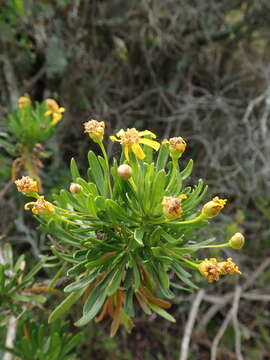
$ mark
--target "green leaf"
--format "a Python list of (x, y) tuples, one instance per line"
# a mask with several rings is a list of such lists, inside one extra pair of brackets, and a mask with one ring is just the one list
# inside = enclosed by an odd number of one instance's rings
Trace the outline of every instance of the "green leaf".
[(93, 151), (89, 151), (88, 155), (88, 159), (90, 167), (89, 172), (88, 172), (91, 178), (97, 187), (99, 191), (100, 195), (106, 195), (105, 190), (106, 189), (105, 184), (104, 174), (101, 166), (96, 156)]
[(184, 180), (191, 175), (193, 168), (193, 161), (194, 160), (190, 159), (187, 165), (184, 170), (183, 169), (180, 173), (182, 180)]
[(83, 339), (84, 338), (84, 334), (82, 333), (78, 333), (72, 337), (67, 344), (64, 344), (63, 355), (65, 355), (67, 354), (80, 343)]
[(144, 246), (143, 240), (144, 232), (145, 232), (143, 228), (136, 228), (134, 234), (134, 238), (136, 241), (140, 246)]
[(70, 167), (72, 178), (74, 182), (75, 182), (78, 177), (80, 177), (80, 174), (78, 168), (76, 164), (76, 162), (74, 158), (71, 159)]
[(84, 288), (74, 292), (67, 296), (65, 300), (56, 307), (50, 315), (48, 321), (49, 324), (64, 316), (75, 302), (81, 297), (85, 290)]
[(168, 147), (163, 145), (160, 148), (158, 155), (156, 166), (157, 171), (164, 169), (165, 169), (166, 164), (168, 159), (169, 153)]
[(84, 309), (84, 313), (82, 317), (75, 323), (75, 327), (76, 326), (80, 327), (85, 325), (95, 317), (103, 305), (106, 298), (106, 292), (101, 292), (99, 287), (97, 286), (90, 294), (90, 295), (85, 304)]
[(70, 284), (64, 288), (64, 292), (72, 292), (80, 290), (82, 288), (84, 288), (92, 281), (97, 277), (99, 273), (98, 271), (95, 271), (93, 272), (87, 276)]
[(150, 202), (151, 200), (152, 208), (156, 208), (156, 204), (161, 204), (164, 194), (164, 189), (166, 181), (166, 176), (164, 169), (161, 169), (157, 174), (152, 184), (151, 183), (152, 192)]
[(0, 293), (4, 290), (5, 280), (5, 269), (4, 265), (0, 264)]
[(171, 316), (168, 312), (156, 305), (148, 302), (147, 305), (148, 303), (148, 305), (151, 309), (162, 317), (171, 322), (176, 322), (176, 321), (173, 316)]
[(127, 314), (128, 315), (132, 317), (135, 315), (134, 307), (133, 302), (134, 292), (132, 288), (129, 288), (128, 292), (127, 290), (126, 300), (124, 305), (124, 309)]
[(9, 243), (5, 243), (3, 249), (3, 255), (5, 264), (9, 265), (9, 268), (12, 269), (13, 267), (13, 254), (11, 245)]
[(109, 296), (113, 295), (120, 286), (122, 279), (122, 278), (124, 274), (124, 267), (122, 266), (116, 270), (114, 275), (107, 287), (106, 292), (108, 296)]

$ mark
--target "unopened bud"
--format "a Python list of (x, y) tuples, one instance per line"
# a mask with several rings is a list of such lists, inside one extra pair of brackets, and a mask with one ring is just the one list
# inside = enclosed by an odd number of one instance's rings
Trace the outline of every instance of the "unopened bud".
[(129, 179), (132, 175), (132, 169), (129, 165), (125, 164), (123, 164), (118, 167), (117, 172), (120, 178), (125, 179)]
[(227, 199), (219, 199), (219, 197), (214, 197), (213, 199), (205, 204), (202, 209), (202, 214), (207, 218), (211, 218), (217, 216), (219, 213), (224, 207), (227, 201)]
[(71, 183), (70, 187), (69, 189), (71, 193), (78, 193), (82, 190), (82, 186), (76, 183)]
[(232, 248), (237, 250), (242, 248), (244, 245), (245, 241), (245, 237), (240, 233), (238, 232), (234, 234), (229, 241), (229, 243)]

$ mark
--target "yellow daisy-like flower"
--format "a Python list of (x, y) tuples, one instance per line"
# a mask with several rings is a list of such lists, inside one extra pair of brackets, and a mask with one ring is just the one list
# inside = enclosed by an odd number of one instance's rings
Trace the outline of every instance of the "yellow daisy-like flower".
[(36, 215), (50, 215), (54, 213), (55, 212), (55, 208), (54, 205), (44, 199), (44, 196), (40, 196), (36, 202), (30, 202), (26, 204), (25, 203), (24, 209), (28, 211), (29, 210), (30, 210), (29, 206), (32, 206), (32, 213)]
[(238, 267), (232, 260), (232, 258), (227, 258), (227, 261), (225, 262), (221, 262), (219, 263), (220, 271), (222, 275), (229, 274), (241, 274), (241, 272)]
[(227, 199), (221, 199), (217, 196), (210, 201), (205, 204), (202, 209), (202, 214), (207, 218), (211, 218), (217, 216), (219, 213), (224, 207), (227, 202)]
[(99, 122), (93, 119), (89, 121), (84, 123), (85, 133), (88, 133), (91, 139), (95, 142), (101, 142), (103, 139), (104, 134), (105, 124), (103, 121)]
[(21, 96), (23, 97), (19, 97), (18, 102), (18, 106), (20, 109), (24, 108), (27, 104), (31, 103), (31, 99), (29, 97)]
[(114, 136), (110, 136), (110, 138), (113, 142), (117, 141), (122, 145), (126, 159), (129, 161), (129, 151), (131, 151), (140, 159), (144, 159), (146, 155), (139, 144), (143, 144), (152, 148), (157, 151), (160, 147), (160, 144), (156, 141), (143, 137), (145, 136), (149, 136), (152, 138), (156, 138), (156, 135), (151, 132), (147, 130), (143, 131), (138, 131), (134, 128), (128, 129), (126, 131), (122, 129)]
[(27, 194), (40, 191), (39, 190), (38, 187), (38, 182), (34, 180), (28, 176), (23, 176), (21, 179), (15, 180), (14, 184), (15, 183), (17, 187), (17, 190), (22, 193)]
[(176, 198), (167, 196), (164, 197), (162, 202), (163, 208), (163, 212), (164, 216), (170, 219), (174, 219), (179, 218), (182, 216), (183, 211), (181, 205), (182, 200), (186, 199), (188, 195), (182, 194), (180, 196)]
[(65, 108), (64, 107), (60, 107), (54, 99), (49, 98), (45, 100), (46, 106), (47, 104), (48, 109), (45, 113), (45, 116), (49, 116), (52, 115), (52, 120), (51, 124), (54, 125), (55, 125), (61, 120), (63, 116), (62, 114), (65, 110)]
[(219, 280), (221, 273), (220, 269), (219, 264), (215, 258), (209, 258), (211, 259), (206, 259), (201, 262), (198, 267), (201, 274), (210, 282)]

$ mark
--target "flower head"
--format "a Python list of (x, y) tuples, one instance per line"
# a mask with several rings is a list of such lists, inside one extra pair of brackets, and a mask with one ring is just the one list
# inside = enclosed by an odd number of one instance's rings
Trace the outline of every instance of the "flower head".
[(219, 279), (221, 275), (232, 274), (241, 274), (237, 265), (233, 262), (231, 258), (228, 258), (227, 261), (221, 262), (216, 262), (218, 261), (214, 258), (209, 258), (211, 259), (206, 259), (201, 262), (198, 267), (201, 274), (210, 282), (219, 280)]
[(221, 274), (219, 266), (219, 264), (215, 258), (209, 258), (211, 259), (206, 259), (202, 261), (199, 265), (199, 270), (202, 275), (210, 282), (219, 280), (219, 278)]
[(60, 107), (54, 99), (49, 98), (45, 100), (46, 106), (47, 104), (48, 109), (45, 113), (45, 117), (46, 116), (52, 115), (52, 120), (51, 124), (54, 125), (55, 125), (61, 120), (63, 115), (62, 114), (65, 110), (65, 108), (64, 107)]
[(168, 145), (169, 147), (170, 154), (173, 159), (177, 159), (182, 155), (185, 150), (187, 145), (185, 141), (182, 137), (174, 137), (167, 140), (163, 140), (162, 144), (164, 145)]
[(36, 202), (30, 202), (26, 204), (25, 204), (24, 208), (25, 210), (29, 210), (29, 206), (32, 206), (32, 210), (33, 214), (38, 215), (50, 215), (54, 213), (55, 212), (55, 208), (54, 205), (44, 199), (44, 196), (40, 196)]
[(27, 104), (31, 103), (31, 99), (29, 97), (23, 96), (21, 97), (19, 97), (18, 102), (18, 106), (20, 109), (24, 108)]
[(140, 159), (144, 159), (146, 155), (139, 144), (143, 144), (152, 148), (155, 150), (159, 150), (160, 144), (153, 140), (143, 137), (145, 136), (149, 136), (152, 138), (156, 138), (156, 135), (151, 132), (147, 130), (143, 131), (138, 131), (134, 128), (128, 129), (126, 131), (122, 129), (114, 136), (110, 136), (110, 140), (120, 142), (124, 150), (125, 157), (129, 162), (129, 151), (131, 151)]
[(183, 194), (176, 198), (167, 196), (164, 197), (162, 202), (163, 208), (163, 212), (164, 216), (170, 219), (174, 219), (179, 218), (182, 216), (183, 211), (181, 205), (182, 200), (186, 199), (188, 197), (184, 194)]
[(238, 267), (232, 260), (232, 258), (228, 258), (226, 262), (220, 262), (219, 264), (220, 272), (222, 275), (229, 274), (241, 274), (241, 273)]
[(219, 213), (224, 207), (227, 202), (227, 199), (220, 199), (220, 198), (216, 196), (210, 201), (205, 204), (202, 209), (202, 214), (207, 218), (211, 218), (217, 216)]
[(232, 248), (237, 250), (242, 248), (244, 245), (245, 241), (245, 237), (241, 233), (237, 232), (230, 238), (229, 243), (229, 244)]
[(38, 187), (38, 182), (34, 180), (28, 176), (23, 176), (21, 179), (15, 180), (14, 184), (15, 183), (17, 187), (17, 190), (22, 193), (27, 194), (40, 191), (39, 190)]
[(103, 139), (104, 134), (105, 124), (103, 121), (99, 122), (93, 119), (89, 121), (84, 123), (85, 133), (88, 133), (91, 139), (95, 142), (101, 142)]

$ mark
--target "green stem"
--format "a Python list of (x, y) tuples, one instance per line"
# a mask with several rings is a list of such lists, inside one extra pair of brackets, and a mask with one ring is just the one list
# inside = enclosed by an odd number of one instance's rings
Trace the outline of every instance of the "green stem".
[(108, 158), (105, 148), (102, 141), (98, 142), (98, 143), (100, 147), (105, 160), (106, 165), (107, 169), (107, 178), (109, 189), (110, 194), (111, 198), (113, 198), (113, 194), (112, 189), (110, 175), (110, 170)]
[(227, 243), (215, 245), (209, 245), (201, 246), (195, 247), (197, 246), (186, 248), (181, 248), (181, 250), (199, 249), (206, 248), (221, 248), (230, 246), (229, 242), (227, 242)]
[(169, 184), (168, 185), (166, 188), (167, 191), (170, 191), (170, 187), (175, 183), (177, 171), (179, 170), (178, 160), (172, 159), (173, 166), (172, 171), (172, 173)]
[(198, 269), (199, 265), (195, 263), (194, 262), (187, 259), (181, 256), (179, 256), (180, 259), (190, 265), (197, 269)]
[(57, 271), (55, 275), (49, 283), (48, 285), (48, 289), (50, 289), (54, 288), (54, 286), (64, 270), (66, 266), (66, 262), (64, 262), (60, 269)]
[(180, 225), (190, 224), (198, 222), (198, 221), (206, 219), (205, 215), (202, 213), (201, 212), (198, 216), (190, 220), (183, 221), (179, 222), (173, 222), (169, 220), (166, 221), (166, 223), (168, 223)]

